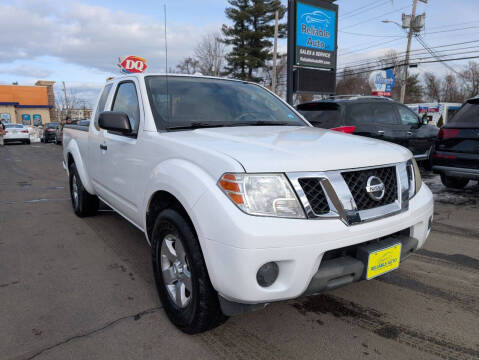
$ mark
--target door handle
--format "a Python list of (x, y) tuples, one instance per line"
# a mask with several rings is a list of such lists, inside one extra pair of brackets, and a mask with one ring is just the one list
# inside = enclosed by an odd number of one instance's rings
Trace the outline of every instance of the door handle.
[(414, 134), (410, 131), (409, 131), (406, 133), (410, 136)]
[(380, 135), (384, 135), (384, 131), (380, 130), (378, 130), (378, 134)]
[(100, 145), (100, 149), (105, 150), (106, 152), (107, 148), (107, 145), (101, 144)]

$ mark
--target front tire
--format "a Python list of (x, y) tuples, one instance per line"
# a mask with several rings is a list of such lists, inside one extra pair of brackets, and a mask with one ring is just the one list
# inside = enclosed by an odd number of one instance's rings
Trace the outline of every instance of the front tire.
[(221, 311), (217, 293), (214, 289), (210, 281), (206, 266), (195, 231), (185, 218), (178, 211), (171, 209), (166, 209), (161, 212), (156, 219), (152, 235), (152, 265), (158, 292), (160, 298), (166, 313), (172, 323), (185, 333), (190, 334), (200, 333), (216, 327), (223, 323), (227, 318)]
[(69, 166), (69, 181), (71, 198), (73, 209), (76, 215), (80, 217), (83, 217), (95, 215), (98, 209), (99, 205), (99, 201), (98, 197), (90, 194), (84, 188), (79, 175), (75, 164), (74, 163)]
[(454, 177), (450, 177), (443, 174), (441, 174), (441, 181), (443, 185), (449, 188), (458, 189), (462, 189), (466, 187), (469, 182), (469, 179), (465, 178)]

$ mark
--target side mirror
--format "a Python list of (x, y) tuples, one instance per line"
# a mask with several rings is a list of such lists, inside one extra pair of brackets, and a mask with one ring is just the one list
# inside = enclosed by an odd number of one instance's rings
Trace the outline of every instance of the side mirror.
[(115, 132), (119, 132), (124, 135), (129, 135), (133, 132), (130, 123), (129, 118), (127, 114), (123, 112), (106, 111), (101, 113), (100, 112), (99, 121), (99, 127), (103, 129)]
[(425, 117), (421, 120), (421, 124), (426, 125), (428, 124), (428, 119), (429, 118)]

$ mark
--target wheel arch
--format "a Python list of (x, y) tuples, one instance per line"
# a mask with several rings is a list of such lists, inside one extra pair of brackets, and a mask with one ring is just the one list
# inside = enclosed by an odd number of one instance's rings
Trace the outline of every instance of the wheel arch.
[(197, 235), (196, 229), (192, 220), (186, 209), (177, 197), (176, 197), (171, 193), (165, 190), (159, 190), (152, 194), (149, 200), (146, 213), (145, 223), (146, 227), (145, 231), (148, 240), (151, 245), (151, 238), (154, 226), (156, 219), (161, 212), (166, 209), (173, 209), (177, 211), (182, 215), (192, 228), (196, 235)]

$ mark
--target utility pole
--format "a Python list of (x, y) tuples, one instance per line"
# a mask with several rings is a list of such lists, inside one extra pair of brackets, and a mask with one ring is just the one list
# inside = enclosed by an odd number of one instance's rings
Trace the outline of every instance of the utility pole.
[(410, 53), (413, 33), (414, 33), (414, 28), (413, 26), (415, 21), (416, 15), (417, 4), (418, 0), (414, 0), (413, 2), (413, 6), (411, 18), (409, 28), (407, 48), (405, 61), (404, 74), (403, 82), (401, 87), (401, 91), (400, 102), (404, 104), (405, 100), (406, 90), (406, 84), (408, 76), (408, 70), (410, 57)]
[(67, 94), (66, 89), (65, 83), (63, 80), (62, 84), (63, 82), (63, 89), (65, 101), (66, 112), (66, 116), (69, 116), (69, 107)]
[(275, 12), (275, 20), (274, 37), (273, 58), (272, 80), (272, 90), (275, 94), (276, 92), (277, 72), (277, 47), (279, 20), (279, 12), (277, 9)]
[(287, 95), (286, 99), (289, 105), (293, 106), (293, 85), (294, 77), (293, 77), (295, 44), (291, 34), (294, 34), (295, 14), (295, 0), (288, 0), (288, 31), (287, 54)]

